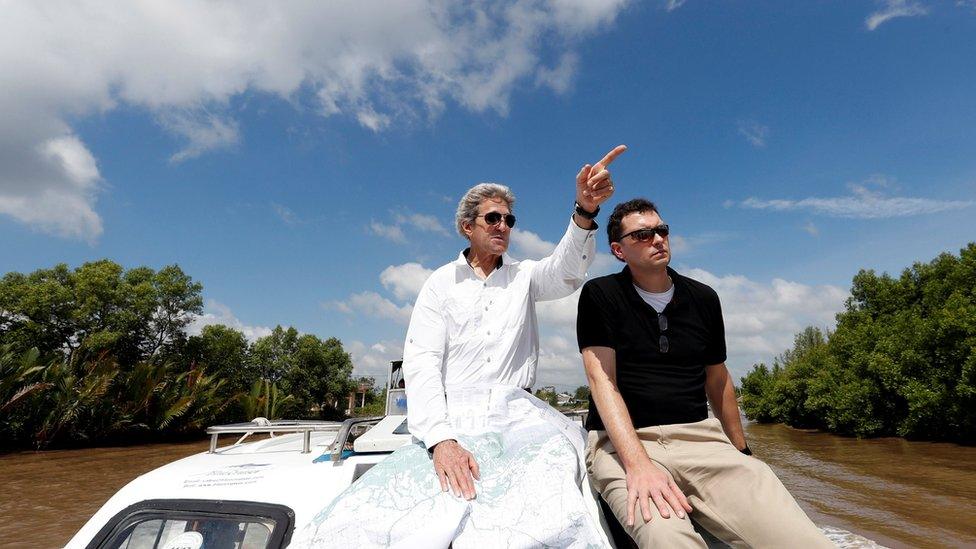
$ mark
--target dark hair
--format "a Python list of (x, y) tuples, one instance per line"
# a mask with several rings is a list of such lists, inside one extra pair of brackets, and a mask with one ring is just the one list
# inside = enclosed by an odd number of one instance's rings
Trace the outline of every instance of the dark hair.
[(615, 207), (608, 220), (607, 227), (608, 243), (618, 242), (622, 234), (621, 224), (624, 217), (632, 213), (639, 213), (648, 212), (659, 213), (654, 203), (644, 198), (636, 198), (619, 204)]

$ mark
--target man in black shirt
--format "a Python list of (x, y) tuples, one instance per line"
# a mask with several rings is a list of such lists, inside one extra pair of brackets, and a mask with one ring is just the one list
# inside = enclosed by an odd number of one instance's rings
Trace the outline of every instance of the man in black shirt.
[[(769, 547), (833, 547), (801, 509), (766, 464), (752, 457), (744, 437), (732, 381), (725, 364), (726, 349), (720, 300), (713, 288), (671, 270), (668, 231), (652, 202), (639, 198), (616, 206), (607, 227), (612, 254), (627, 265), (620, 273), (591, 280), (584, 285), (580, 296), (577, 323), (578, 341), (591, 390), (587, 466), (594, 484), (629, 534), (643, 547), (706, 547), (703, 539), (693, 528), (686, 515), (694, 510), (695, 519), (722, 541), (738, 546)], [(710, 402), (716, 419), (708, 419), (706, 399)]]

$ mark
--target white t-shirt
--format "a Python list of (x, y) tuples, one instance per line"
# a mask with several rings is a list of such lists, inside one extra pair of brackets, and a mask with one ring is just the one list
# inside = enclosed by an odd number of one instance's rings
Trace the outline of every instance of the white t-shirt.
[(664, 292), (656, 293), (646, 291), (634, 284), (634, 287), (643, 300), (651, 306), (657, 313), (661, 313), (672, 299), (674, 294), (674, 285), (672, 283), (669, 289)]

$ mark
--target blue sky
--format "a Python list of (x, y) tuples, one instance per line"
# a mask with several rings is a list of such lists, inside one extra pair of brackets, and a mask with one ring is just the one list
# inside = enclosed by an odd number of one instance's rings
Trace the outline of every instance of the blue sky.
[[(193, 326), (223, 321), (257, 337), (278, 323), (343, 341), (355, 358), (357, 373), (378, 374), (399, 354), (411, 302), (428, 271), (454, 258), (465, 242), (453, 231), (453, 211), (463, 190), (480, 181), (504, 182), (516, 192), (519, 227), (511, 251), (516, 257), (540, 257), (561, 236), (571, 212), (575, 172), (620, 142), (630, 148), (612, 167), (618, 191), (608, 205), (638, 195), (657, 201), (674, 234), (674, 266), (715, 286), (724, 302), (732, 371), (738, 375), (787, 348), (794, 332), (809, 324), (830, 327), (859, 268), (893, 272), (946, 251), (955, 252), (976, 236), (976, 2), (918, 0), (785, 2), (514, 0), (501, 3), (405, 2), (267, 3), (210, 2), (134, 3), (110, 10), (97, 3), (76, 2), (10, 5), (0, 27), (0, 267), (4, 273), (109, 258), (127, 267), (178, 264), (203, 285), (208, 310)], [(540, 308), (543, 341), (538, 383), (570, 388), (585, 382), (574, 347), (575, 296)], [(602, 237), (593, 275), (617, 270)]]

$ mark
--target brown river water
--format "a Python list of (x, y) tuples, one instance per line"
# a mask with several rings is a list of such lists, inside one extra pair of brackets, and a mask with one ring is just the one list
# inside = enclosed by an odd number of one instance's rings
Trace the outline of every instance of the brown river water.
[[(746, 434), (753, 451), (774, 469), (813, 520), (844, 546), (873, 547), (865, 538), (885, 547), (976, 547), (976, 448), (943, 443), (911, 442), (893, 438), (858, 440), (774, 425), (746, 424)], [(136, 476), (175, 459), (206, 450), (208, 441), (8, 454), (0, 456), (0, 547), (61, 547), (114, 492)]]

